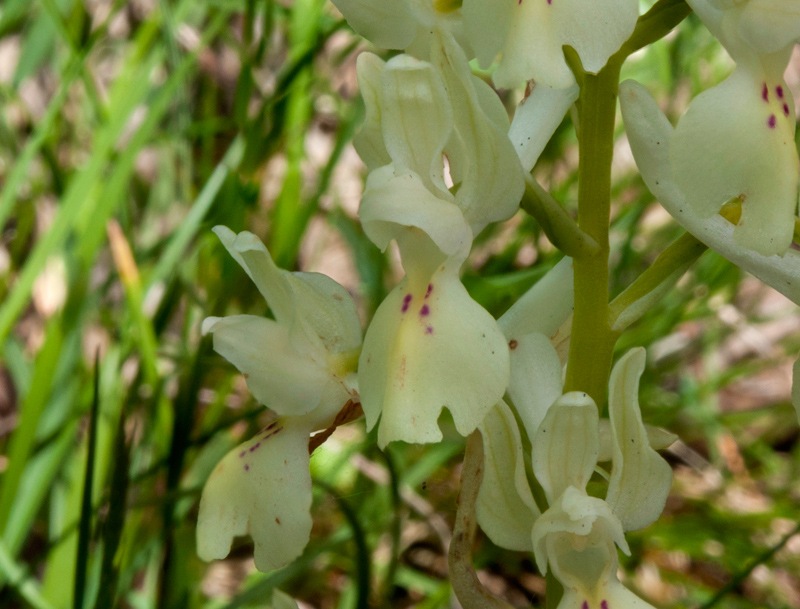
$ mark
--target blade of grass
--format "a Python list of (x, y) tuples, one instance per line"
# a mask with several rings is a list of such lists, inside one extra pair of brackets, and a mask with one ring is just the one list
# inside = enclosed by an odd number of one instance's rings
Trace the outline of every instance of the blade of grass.
[(723, 598), (732, 592), (738, 589), (756, 568), (772, 559), (774, 555), (786, 545), (792, 537), (800, 534), (800, 522), (792, 530), (787, 533), (772, 547), (757, 556), (734, 576), (730, 581), (716, 592), (713, 597), (699, 607), (699, 609), (710, 609), (718, 605)]
[(109, 122), (100, 128), (95, 139), (92, 154), (83, 170), (70, 183), (53, 222), (45, 237), (37, 242), (0, 310), (0, 341), (4, 341), (13, 324), (28, 302), (33, 285), (50, 256), (64, 246), (81, 213), (99, 192), (98, 184), (103, 184), (102, 176), (113, 149), (135, 108), (143, 99), (148, 88), (140, 86), (141, 82), (145, 82), (158, 57), (158, 53), (153, 53), (145, 62), (132, 61), (115, 84), (111, 97), (113, 101)]
[(45, 341), (37, 357), (28, 393), (22, 400), (20, 407), (20, 421), (10, 440), (8, 451), (8, 466), (3, 475), (0, 491), (0, 525), (4, 538), (8, 533), (9, 517), (18, 498), (20, 482), (34, 448), (40, 419), (51, 395), (55, 369), (58, 363), (64, 338), (61, 323), (61, 318), (52, 318), (46, 329)]
[(171, 236), (163, 253), (148, 278), (148, 288), (165, 280), (173, 273), (189, 244), (197, 232), (229, 173), (237, 168), (242, 159), (244, 151), (244, 139), (238, 136), (230, 145), (222, 160), (207, 181), (178, 230)]
[(205, 375), (204, 361), (210, 352), (211, 340), (207, 337), (196, 351), (191, 367), (183, 378), (174, 402), (175, 410), (167, 469), (167, 494), (169, 498), (163, 502), (162, 517), (163, 521), (162, 540), (164, 548), (163, 567), (160, 573), (159, 592), (159, 605), (163, 607), (175, 607), (175, 597), (182, 598), (188, 593), (189, 586), (182, 586), (187, 590), (181, 591), (174, 573), (179, 570), (175, 562), (179, 554), (174, 552), (176, 519), (175, 508), (187, 449), (190, 445), (190, 439), (197, 406), (197, 397)]
[(126, 442), (125, 431), (125, 418), (124, 409), (119, 418), (114, 444), (114, 454), (108, 499), (108, 510), (100, 525), (103, 553), (99, 577), (98, 595), (94, 605), (95, 609), (104, 609), (115, 606), (117, 588), (119, 580), (119, 571), (115, 561), (122, 537), (125, 522), (129, 481), (130, 449)]
[(87, 587), (87, 574), (89, 559), (89, 547), (92, 528), (93, 507), (92, 502), (95, 467), (95, 458), (97, 443), (97, 426), (100, 400), (99, 391), (100, 363), (99, 365), (99, 351), (95, 356), (93, 382), (93, 395), (90, 413), (87, 443), (87, 451), (79, 525), (73, 593), (73, 609), (81, 609), (84, 605), (84, 594)]
[(0, 540), (0, 573), (3, 577), (12, 587), (18, 591), (20, 595), (29, 605), (35, 609), (56, 609), (43, 596), (37, 582), (28, 573), (26, 568), (15, 561), (4, 542)]
[(136, 330), (131, 337), (138, 349), (143, 367), (145, 381), (153, 387), (158, 381), (157, 358), (158, 340), (156, 336), (150, 319), (143, 310), (143, 296), (139, 271), (129, 244), (117, 222), (110, 220), (107, 227), (109, 241), (115, 265), (125, 291), (128, 308)]
[(31, 163), (47, 139), (53, 132), (53, 128), (56, 121), (61, 115), (67, 94), (79, 73), (81, 68), (81, 61), (75, 57), (62, 72), (60, 86), (51, 100), (43, 117), (36, 122), (32, 136), (28, 139), (27, 143), (8, 173), (7, 178), (0, 192), (0, 226), (4, 225), (12, 212), (21, 188), (25, 181), (29, 179), (31, 171)]
[(331, 486), (320, 480), (314, 480), (315, 484), (325, 490), (336, 502), (352, 531), (356, 554), (355, 558), (356, 566), (356, 580), (357, 587), (356, 594), (355, 609), (369, 609), (369, 600), (371, 577), (371, 554), (366, 539), (365, 533), (356, 512), (344, 498)]
[(9, 32), (15, 29), (18, 25), (30, 11), (30, 0), (6, 0), (0, 8), (0, 37), (4, 37)]

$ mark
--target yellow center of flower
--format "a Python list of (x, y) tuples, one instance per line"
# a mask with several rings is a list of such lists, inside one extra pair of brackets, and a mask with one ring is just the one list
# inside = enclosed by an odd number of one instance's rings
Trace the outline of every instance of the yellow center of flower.
[(433, 0), (433, 6), (436, 11), (442, 13), (449, 13), (459, 9), (462, 5), (462, 0)]
[(329, 369), (336, 376), (343, 378), (350, 373), (355, 372), (358, 366), (358, 360), (360, 353), (360, 348), (351, 351), (329, 355), (328, 361)]
[(742, 206), (744, 202), (744, 196), (742, 195), (732, 198), (732, 199), (724, 203), (719, 213), (727, 220), (734, 225), (738, 225), (742, 212)]

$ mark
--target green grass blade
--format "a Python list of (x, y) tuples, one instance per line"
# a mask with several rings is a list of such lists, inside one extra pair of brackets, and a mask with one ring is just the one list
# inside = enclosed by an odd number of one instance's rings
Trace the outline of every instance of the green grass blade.
[(123, 410), (120, 416), (114, 443), (114, 455), (109, 489), (108, 508), (107, 513), (102, 522), (100, 540), (102, 544), (103, 552), (99, 578), (98, 595), (94, 605), (95, 609), (104, 609), (115, 606), (117, 588), (119, 580), (119, 571), (115, 561), (122, 537), (127, 508), (127, 498), (130, 479), (129, 474), (130, 450), (126, 442), (125, 431), (126, 418)]
[(87, 574), (89, 562), (89, 548), (92, 529), (93, 506), (92, 502), (95, 467), (95, 458), (97, 443), (97, 427), (100, 401), (99, 390), (99, 355), (96, 355), (94, 373), (93, 396), (90, 413), (87, 443), (87, 451), (79, 526), (73, 594), (73, 609), (81, 609), (84, 605), (84, 595), (87, 585)]
[(238, 136), (230, 145), (222, 160), (207, 181), (178, 230), (172, 236), (149, 277), (149, 285), (151, 286), (165, 280), (173, 273), (189, 244), (196, 234), (229, 174), (237, 168), (242, 159), (244, 151), (244, 139)]
[(20, 410), (20, 422), (11, 438), (8, 453), (9, 464), (2, 478), (2, 486), (0, 490), (0, 528), (5, 536), (7, 532), (9, 517), (17, 499), (21, 480), (35, 445), (37, 431), (42, 414), (48, 402), (53, 386), (54, 371), (59, 361), (64, 337), (62, 331), (60, 318), (54, 318), (47, 327), (45, 342), (38, 355), (28, 394), (23, 398)]
[(4, 542), (0, 539), (0, 574), (12, 587), (18, 591), (20, 595), (29, 605), (35, 609), (55, 609), (53, 605), (43, 597), (38, 584), (28, 573), (26, 568), (15, 561)]

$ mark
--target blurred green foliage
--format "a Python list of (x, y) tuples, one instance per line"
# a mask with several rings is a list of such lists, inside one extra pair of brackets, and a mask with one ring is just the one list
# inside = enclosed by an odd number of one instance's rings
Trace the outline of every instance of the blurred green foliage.
[[(195, 557), (194, 525), (200, 488), (225, 451), (257, 430), (264, 416), (232, 366), (214, 354), (198, 328), (204, 316), (236, 311), (265, 314), (262, 300), (208, 230), (217, 223), (258, 233), (284, 268), (333, 269), (359, 299), (366, 320), (396, 279), (392, 264), (365, 237), (353, 215), (360, 169), (348, 144), (363, 112), (355, 90), (354, 57), (361, 44), (324, 0), (216, 0), (200, 3), (189, 0), (4, 0), (0, 10), (0, 607), (261, 608), (278, 585), (315, 607), (451, 607), (444, 548), (453, 514), (462, 441), (455, 436), (435, 447), (393, 447), (381, 454), (360, 422), (341, 430), (313, 456), (316, 522), (312, 542), (299, 562), (268, 575), (254, 571), (246, 538), (234, 547), (230, 559), (208, 566)], [(631, 538), (630, 584), (659, 607), (800, 607), (800, 538), (795, 524), (800, 516), (800, 441), (785, 390), (737, 399), (750, 378), (778, 386), (789, 355), (800, 348), (795, 312), (714, 254), (706, 254), (676, 289), (622, 338), (619, 349), (645, 344), (652, 352), (641, 399), (647, 420), (681, 434), (683, 446), (670, 454), (676, 470), (675, 491), (663, 519)], [(511, 222), (484, 232), (464, 281), (478, 301), (498, 315), (559, 258), (533, 220), (521, 214)], [(694, 17), (677, 31), (631, 60), (624, 75), (647, 83), (676, 117), (692, 95), (723, 78), (731, 64)], [(680, 232), (658, 210), (628, 160), (616, 171), (612, 294), (620, 293)], [(538, 602), (544, 585), (528, 556), (503, 552), (484, 539), (475, 560), (492, 588), (519, 606)], [(568, 118), (535, 171), (569, 211), (576, 196), (575, 137)]]

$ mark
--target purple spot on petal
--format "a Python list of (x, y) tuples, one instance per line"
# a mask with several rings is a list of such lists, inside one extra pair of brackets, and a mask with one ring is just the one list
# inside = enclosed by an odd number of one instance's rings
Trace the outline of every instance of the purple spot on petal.
[(427, 304), (422, 306), (419, 312), (420, 316), (425, 316), (429, 315), (430, 311), (429, 307)]
[(250, 467), (249, 464), (244, 464), (244, 469), (245, 471), (249, 471)]
[(782, 108), (785, 116), (789, 116), (790, 112), (790, 111), (789, 107), (787, 103), (784, 103)]
[(761, 94), (762, 98), (765, 102), (768, 101), (769, 95), (769, 91), (766, 82), (764, 82), (762, 86), (762, 90)]
[(426, 300), (429, 297), (433, 290), (433, 284), (428, 284), (425, 296)]
[(248, 451), (244, 450), (239, 453), (239, 458), (243, 458), (247, 453), (247, 452)]
[(408, 310), (410, 303), (412, 299), (412, 295), (410, 294), (406, 294), (403, 299), (403, 303), (401, 308), (401, 312), (404, 313)]
[(608, 609), (608, 604), (606, 600), (602, 600), (601, 603), (601, 609)]
[(426, 328), (425, 333), (428, 335), (432, 335), (434, 331), (433, 327), (431, 325), (427, 325)]
[(782, 99), (784, 96), (784, 91), (782, 86), (781, 85), (777, 85), (775, 89), (775, 91), (778, 97)]
[(260, 447), (261, 442), (257, 442), (257, 443), (250, 447), (248, 451), (252, 453)]
[(589, 606), (587, 601), (583, 601), (581, 607), (581, 609), (589, 609)]
[(771, 114), (767, 122), (768, 126), (771, 128), (775, 128), (776, 124), (776, 116), (773, 114)]

